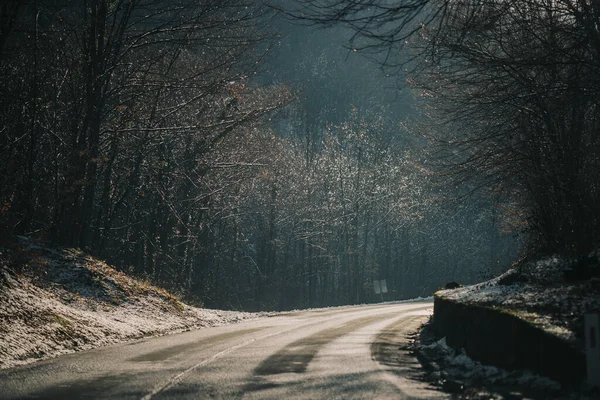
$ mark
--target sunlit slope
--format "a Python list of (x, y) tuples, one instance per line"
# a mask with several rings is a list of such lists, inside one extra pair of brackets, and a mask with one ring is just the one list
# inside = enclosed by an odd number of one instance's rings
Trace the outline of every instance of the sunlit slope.
[(103, 262), (75, 249), (60, 248), (31, 241), (24, 237), (0, 246), (0, 368), (5, 368), (67, 353), (131, 339), (233, 322), (256, 317), (260, 314), (201, 309), (186, 305), (169, 292), (128, 276)]

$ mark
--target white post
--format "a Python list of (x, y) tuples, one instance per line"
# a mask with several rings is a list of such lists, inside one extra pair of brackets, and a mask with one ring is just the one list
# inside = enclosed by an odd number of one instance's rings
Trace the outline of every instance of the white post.
[(584, 315), (585, 329), (585, 344), (587, 368), (587, 379), (588, 387), (600, 387), (600, 315), (597, 313), (587, 313)]
[(385, 279), (380, 281), (381, 293), (381, 297), (382, 303), (384, 302), (384, 298), (383, 294), (388, 292), (387, 287), (386, 281)]
[(373, 283), (374, 290), (375, 294), (380, 294), (381, 292), (380, 284), (379, 280), (374, 280)]
[(383, 293), (387, 293), (388, 292), (387, 287), (386, 280), (384, 279), (385, 280), (381, 280), (380, 284), (381, 288), (381, 292)]

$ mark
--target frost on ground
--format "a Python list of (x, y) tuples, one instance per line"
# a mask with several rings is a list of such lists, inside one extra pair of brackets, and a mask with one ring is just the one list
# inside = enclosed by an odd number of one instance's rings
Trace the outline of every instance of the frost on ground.
[(469, 358), (463, 350), (456, 350), (448, 346), (445, 338), (435, 340), (428, 324), (425, 326), (420, 335), (416, 337), (413, 350), (427, 371), (424, 379), (453, 394), (453, 398), (460, 399), (494, 399), (517, 398), (569, 398), (561, 390), (560, 384), (550, 379), (525, 370), (508, 371), (492, 366), (482, 364)]
[(583, 350), (583, 315), (587, 312), (600, 312), (600, 249), (581, 260), (567, 260), (556, 257), (550, 257), (539, 261), (518, 264), (502, 275), (489, 281), (475, 285), (437, 292), (438, 296), (461, 302), (499, 308), (507, 310), (552, 334), (570, 342)]
[(7, 368), (63, 354), (137, 338), (220, 325), (268, 315), (268, 313), (250, 313), (204, 309), (188, 306), (166, 291), (132, 278), (93, 258), (78, 250), (58, 248), (37, 243), (21, 237), (17, 242), (9, 242), (0, 246), (0, 369)]
[(522, 371), (518, 370), (510, 372), (493, 366), (484, 365), (477, 361), (472, 360), (463, 350), (459, 351), (454, 350), (446, 344), (446, 339), (443, 338), (428, 345), (423, 345), (422, 350), (431, 354), (438, 359), (441, 357), (447, 366), (445, 372), (448, 377), (465, 381), (476, 382), (482, 382), (494, 384), (499, 383), (506, 385), (526, 385), (534, 389), (552, 392), (560, 390), (560, 384), (548, 378), (534, 374), (529, 371)]
[(510, 371), (481, 363), (470, 358), (463, 349), (457, 350), (447, 345), (445, 338), (437, 339), (430, 323), (426, 323), (414, 337), (410, 349), (416, 355), (423, 367), (424, 373), (420, 378), (451, 394), (453, 399), (460, 400), (472, 399), (487, 400), (518, 399), (541, 399), (590, 400), (600, 398), (600, 393), (599, 389), (575, 388), (563, 388), (558, 382), (527, 370), (514, 370)]

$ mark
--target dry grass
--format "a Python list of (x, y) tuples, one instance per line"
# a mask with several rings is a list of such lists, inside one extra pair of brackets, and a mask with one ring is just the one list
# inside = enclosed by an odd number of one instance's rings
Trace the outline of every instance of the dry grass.
[(145, 281), (137, 280), (97, 259), (90, 256), (77, 249), (61, 248), (23, 238), (0, 244), (0, 368), (5, 368), (67, 353), (131, 339), (235, 322), (263, 315), (257, 314), (201, 309), (185, 305), (174, 295)]

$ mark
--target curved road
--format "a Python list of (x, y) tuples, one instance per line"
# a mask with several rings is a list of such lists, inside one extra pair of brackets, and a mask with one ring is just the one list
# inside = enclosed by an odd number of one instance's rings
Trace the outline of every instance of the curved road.
[(432, 302), (406, 303), (347, 307), (296, 312), (230, 325), (141, 340), (64, 356), (23, 367), (0, 371), (0, 399), (30, 398), (59, 399), (90, 398), (145, 399), (367, 399), (448, 398), (443, 394), (415, 379), (419, 368), (417, 361), (401, 348), (407, 341), (406, 335), (416, 329), (432, 312)]

